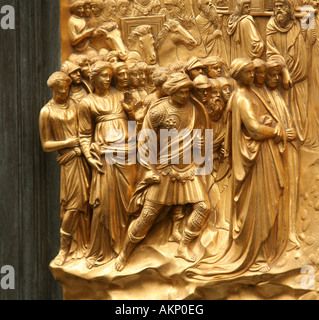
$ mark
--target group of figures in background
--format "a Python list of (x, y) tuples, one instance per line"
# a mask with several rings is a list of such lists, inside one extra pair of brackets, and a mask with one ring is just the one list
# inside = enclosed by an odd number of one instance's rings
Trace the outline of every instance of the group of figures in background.
[[(319, 20), (316, 14), (315, 29), (303, 29), (295, 13), (298, 4), (293, 0), (274, 0), (273, 14), (269, 20), (264, 41), (250, 12), (250, 0), (238, 0), (234, 12), (227, 17), (226, 34), (222, 26), (222, 18), (215, 3), (210, 0), (197, 0), (198, 16), (182, 0), (70, 0), (69, 39), (74, 52), (49, 79), (48, 86), (53, 90), (53, 98), (40, 112), (40, 134), (44, 152), (59, 151), (57, 160), (61, 167), (61, 249), (54, 263), (59, 266), (85, 257), (87, 269), (91, 269), (115, 260), (115, 270), (123, 271), (135, 247), (147, 237), (155, 223), (164, 219), (171, 222), (167, 237), (168, 241), (179, 243), (175, 256), (192, 264), (185, 274), (191, 278), (201, 279), (234, 277), (247, 271), (269, 271), (271, 264), (287, 250), (297, 249), (301, 246), (297, 235), (298, 191), (300, 170), (299, 151), (300, 147), (314, 149), (319, 146)], [(208, 225), (208, 220), (214, 221), (214, 228), (229, 231), (225, 251), (199, 259), (190, 247)], [(207, 147), (212, 144), (213, 166), (209, 173), (197, 174), (199, 166), (193, 158), (188, 162), (182, 157), (197, 144)], [(155, 35), (151, 25), (140, 24), (124, 37), (121, 29), (123, 17), (163, 15), (163, 28)], [(127, 161), (131, 152), (148, 154), (153, 147), (137, 134), (150, 131), (156, 135), (156, 160), (134, 163)], [(178, 149), (176, 153), (168, 152), (176, 141), (168, 140), (164, 144), (160, 133), (164, 131), (176, 130), (180, 133), (177, 139)], [(112, 163), (106, 160), (114, 154), (123, 160)], [(204, 132), (213, 129), (213, 139), (207, 139)], [(200, 129), (201, 136), (187, 135)], [(205, 50), (200, 54), (196, 50), (201, 44)], [(319, 2), (314, 0), (314, 6), (319, 10)], [(225, 45), (230, 40), (230, 51)], [(131, 122), (136, 124), (132, 131)]]

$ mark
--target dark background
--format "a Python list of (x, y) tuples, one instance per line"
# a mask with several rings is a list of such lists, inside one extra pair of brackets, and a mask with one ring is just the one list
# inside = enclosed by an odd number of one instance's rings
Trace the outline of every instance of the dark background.
[(39, 136), (38, 121), (40, 110), (51, 98), (51, 93), (46, 84), (48, 77), (60, 68), (60, 27), (59, 0), (0, 0), (0, 8), (5, 5), (12, 5), (15, 9), (15, 30), (4, 30), (0, 28), (0, 182), (0, 268), (5, 265), (12, 265), (15, 270), (15, 290), (0, 290), (0, 300), (62, 300), (62, 289), (60, 284), (55, 281), (49, 269), (49, 263), (57, 255), (59, 248), (60, 211), (59, 206), (59, 167), (55, 160), (57, 154), (45, 154), (42, 149)]

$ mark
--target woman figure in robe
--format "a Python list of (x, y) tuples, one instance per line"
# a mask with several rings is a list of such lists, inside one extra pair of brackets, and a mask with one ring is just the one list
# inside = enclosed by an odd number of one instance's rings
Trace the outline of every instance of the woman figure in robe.
[(113, 72), (111, 64), (99, 60), (91, 68), (91, 84), (94, 92), (86, 97), (79, 105), (79, 134), (81, 146), (87, 160), (92, 167), (92, 178), (90, 202), (93, 207), (93, 213), (90, 244), (87, 259), (87, 267), (91, 268), (108, 262), (119, 253), (128, 219), (127, 209), (132, 194), (135, 181), (135, 166), (128, 163), (129, 146), (128, 141), (129, 137), (128, 116), (121, 103), (123, 93), (110, 86), (112, 80)]

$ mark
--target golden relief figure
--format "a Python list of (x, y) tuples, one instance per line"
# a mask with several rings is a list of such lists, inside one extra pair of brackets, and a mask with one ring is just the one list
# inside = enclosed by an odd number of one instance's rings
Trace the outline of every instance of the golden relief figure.
[[(318, 296), (316, 289), (319, 264), (318, 230), (319, 192), (319, 110), (318, 106), (319, 74), (318, 68), (319, 38), (318, 1), (306, 2), (314, 7), (312, 20), (305, 24), (306, 10), (304, 4), (291, 0), (259, 1), (167, 0), (61, 0), (61, 23), (62, 59), (61, 68), (48, 79), (48, 86), (52, 89), (53, 99), (40, 112), (40, 134), (44, 152), (58, 152), (57, 162), (61, 167), (61, 240), (60, 251), (50, 265), (53, 275), (63, 286), (65, 299), (247, 299), (274, 299), (278, 298), (305, 299)], [(313, 279), (305, 278), (304, 267), (314, 273)]]

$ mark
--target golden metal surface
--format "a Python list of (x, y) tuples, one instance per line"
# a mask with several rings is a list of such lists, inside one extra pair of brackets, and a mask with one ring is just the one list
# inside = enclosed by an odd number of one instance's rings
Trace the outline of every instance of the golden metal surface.
[[(44, 152), (58, 152), (57, 160), (61, 167), (61, 250), (50, 266), (53, 275), (63, 286), (65, 299), (301, 299), (318, 298), (319, 239), (318, 235), (319, 191), (319, 22), (317, 13), (319, 2), (299, 2), (292, 0), (231, 0), (227, 1), (197, 0), (61, 0), (62, 68), (51, 76), (47, 83), (53, 92), (53, 98), (42, 110), (40, 116), (40, 134)], [(304, 4), (315, 8), (307, 21)]]

